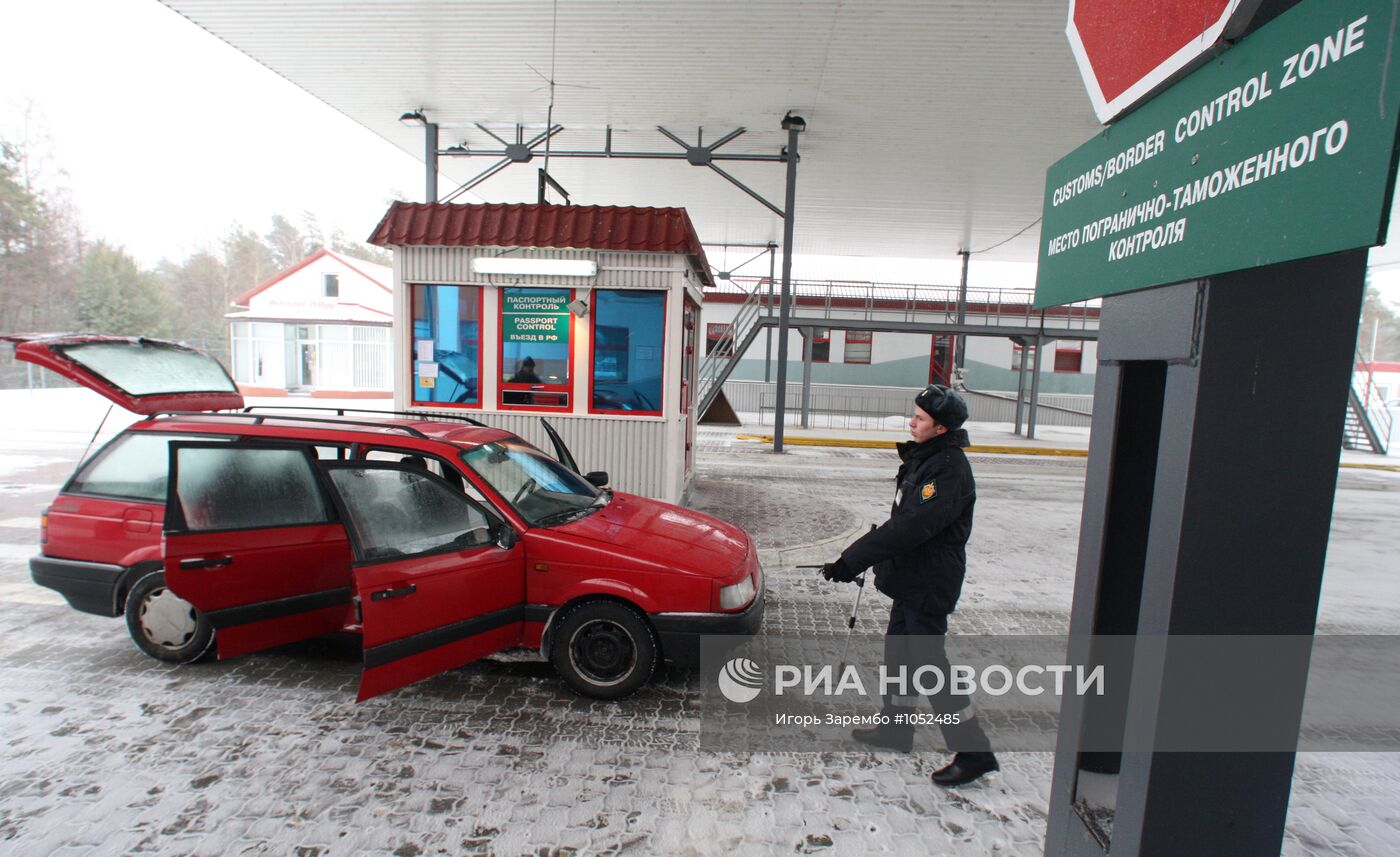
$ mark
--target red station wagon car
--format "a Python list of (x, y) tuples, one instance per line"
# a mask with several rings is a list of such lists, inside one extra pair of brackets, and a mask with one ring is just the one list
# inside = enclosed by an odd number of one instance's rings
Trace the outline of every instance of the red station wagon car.
[(628, 695), (647, 681), (659, 659), (694, 662), (701, 634), (753, 634), (763, 618), (763, 579), (754, 544), (742, 529), (698, 512), (605, 488), (606, 474), (581, 475), (556, 432), (546, 424), (559, 461), (514, 435), (467, 418), (296, 408), (247, 408), (227, 372), (209, 356), (177, 344), (147, 339), (91, 335), (10, 335), (17, 358), (47, 367), (144, 416), (79, 466), (45, 514), (40, 555), (30, 560), (34, 582), (59, 592), (77, 610), (113, 617), (124, 614), (136, 646), (159, 660), (185, 664), (213, 651), (221, 659), (343, 630), (363, 638), (361, 701), (505, 649), (536, 647), (578, 693), (605, 700)]

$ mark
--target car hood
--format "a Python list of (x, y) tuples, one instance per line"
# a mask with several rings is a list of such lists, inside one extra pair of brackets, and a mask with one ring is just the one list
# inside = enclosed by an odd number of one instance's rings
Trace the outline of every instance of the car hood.
[(6, 334), (0, 338), (15, 345), (15, 358), (42, 366), (95, 391), (130, 412), (146, 415), (176, 411), (207, 411), (243, 408), (245, 402), (227, 371), (211, 356), (177, 343), (147, 338), (86, 334)]
[(743, 529), (703, 513), (637, 495), (615, 492), (612, 501), (599, 511), (579, 520), (552, 529), (552, 531), (591, 541), (652, 564), (670, 567), (682, 572), (715, 578), (729, 577), (745, 561), (752, 548), (751, 540)]

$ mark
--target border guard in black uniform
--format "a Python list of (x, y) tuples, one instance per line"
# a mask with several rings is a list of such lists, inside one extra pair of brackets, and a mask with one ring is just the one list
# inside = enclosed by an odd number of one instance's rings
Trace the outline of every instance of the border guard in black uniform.
[[(952, 389), (934, 384), (918, 393), (909, 426), (913, 440), (897, 445), (901, 463), (896, 479), (897, 487), (890, 520), (852, 543), (835, 562), (826, 564), (822, 573), (829, 581), (848, 582), (873, 565), (876, 589), (893, 599), (885, 642), (885, 664), (892, 673), (902, 667), (910, 678), (921, 665), (933, 665), (948, 677), (949, 663), (943, 646), (949, 617), (958, 601), (966, 570), (965, 547), (971, 531), (976, 494), (972, 472), (963, 450), (970, 442), (962, 426), (969, 414), (965, 401)], [(971, 713), (969, 697), (950, 694), (945, 681), (944, 690), (928, 697), (938, 715), (945, 742), (956, 753), (952, 762), (931, 775), (935, 784), (949, 787), (968, 783), (999, 767), (987, 737)], [(914, 726), (906, 721), (913, 709), (899, 706), (897, 698), (886, 697), (882, 713), (890, 722), (851, 733), (858, 741), (876, 746), (906, 752), (913, 750)]]

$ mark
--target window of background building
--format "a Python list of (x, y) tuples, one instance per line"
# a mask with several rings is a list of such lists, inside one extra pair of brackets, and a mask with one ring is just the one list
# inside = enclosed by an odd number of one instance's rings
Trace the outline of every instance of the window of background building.
[[(812, 362), (817, 363), (829, 362), (830, 354), (830, 330), (826, 328), (812, 328)], [(804, 329), (804, 337), (807, 329)]]
[(843, 362), (849, 364), (870, 364), (873, 338), (873, 332), (848, 330), (845, 334), (845, 340)]
[(573, 300), (572, 289), (501, 288), (501, 387), (500, 406), (564, 409), (570, 406), (572, 314), (566, 305)]
[(479, 388), (481, 287), (413, 284), (410, 288), (412, 311), (412, 334), (408, 359), (412, 366), (412, 402), (417, 403), (440, 403), (472, 406), (480, 405)]
[(285, 385), (285, 372), (283, 368), (283, 353), (286, 347), (282, 323), (234, 322), (231, 326), (231, 368), (235, 381), (247, 384), (256, 384), (279, 387)]
[(332, 273), (327, 273), (322, 276), (323, 286), (323, 296), (329, 298), (338, 298), (339, 294), (339, 279), (338, 274)]
[(705, 352), (707, 356), (713, 353), (718, 349), (720, 356), (733, 356), (733, 344), (732, 339), (725, 339), (730, 333), (732, 325), (728, 323), (707, 323), (706, 334), (706, 347)]
[(1054, 362), (1054, 372), (1061, 373), (1080, 373), (1082, 369), (1083, 341), (1057, 341)]
[(622, 411), (660, 414), (662, 401), (663, 357), (666, 294), (662, 291), (594, 290), (591, 312), (594, 326), (593, 336), (592, 385), (590, 408), (597, 411)]

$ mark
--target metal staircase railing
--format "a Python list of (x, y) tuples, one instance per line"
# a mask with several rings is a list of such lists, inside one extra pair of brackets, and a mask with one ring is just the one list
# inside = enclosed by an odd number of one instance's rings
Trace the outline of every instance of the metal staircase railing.
[(702, 417), (719, 394), (724, 384), (760, 329), (759, 318), (763, 305), (760, 289), (756, 285), (740, 306), (728, 330), (716, 341), (698, 369), (698, 414)]
[(1369, 364), (1365, 362), (1358, 347), (1356, 355), (1356, 362), (1349, 391), (1343, 446), (1348, 449), (1364, 450), (1383, 455), (1387, 454), (1392, 426), (1392, 418), (1375, 384)]

